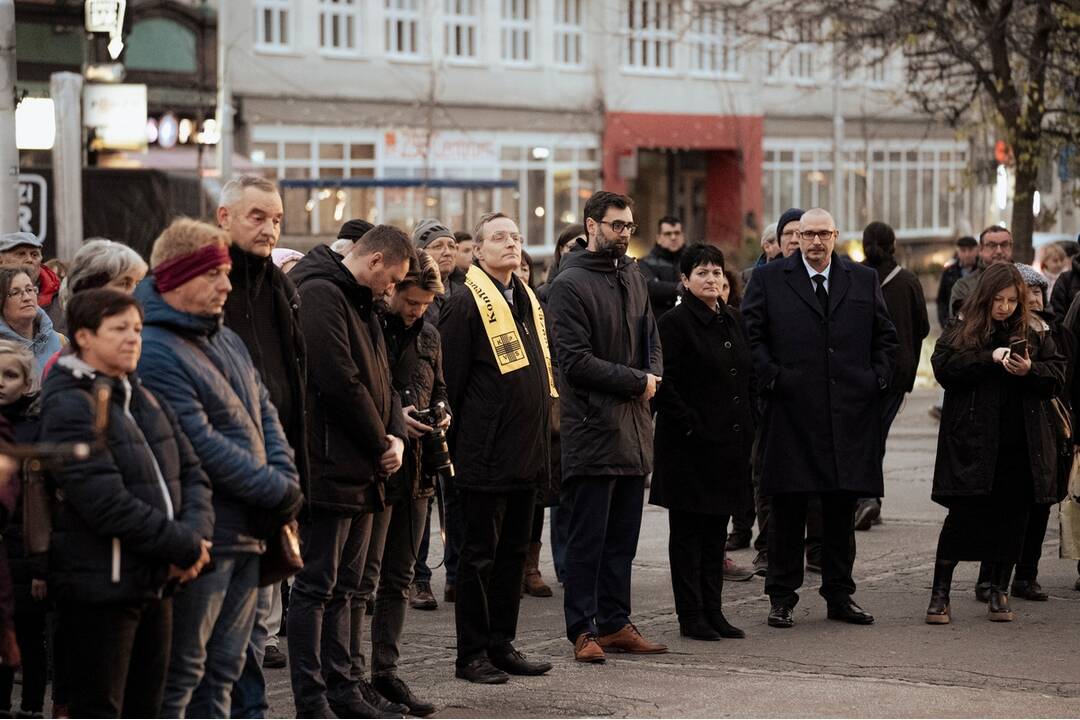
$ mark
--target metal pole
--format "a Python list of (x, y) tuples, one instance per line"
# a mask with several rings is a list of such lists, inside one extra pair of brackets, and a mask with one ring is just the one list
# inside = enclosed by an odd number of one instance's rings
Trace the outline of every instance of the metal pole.
[(0, 0), (0, 232), (14, 232), (19, 230), (18, 180), (19, 170), (19, 157), (15, 133), (15, 86), (16, 76), (15, 15), (14, 0)]
[(834, 55), (832, 93), (833, 132), (832, 147), (833, 163), (833, 175), (832, 210), (836, 224), (841, 236), (847, 224), (847, 219), (845, 211), (845, 184), (843, 156), (844, 128), (844, 119), (841, 98), (841, 77), (844, 69), (844, 65), (834, 43)]
[(53, 163), (54, 210), (56, 230), (56, 255), (61, 261), (69, 262), (83, 243), (82, 183), (83, 137), (81, 112), (83, 79), (81, 75), (68, 72), (53, 73), (50, 79), (50, 94), (54, 102), (56, 122), (56, 138), (52, 153)]
[(217, 121), (220, 132), (220, 138), (217, 147), (219, 177), (222, 184), (226, 183), (232, 176), (233, 128), (233, 108), (228, 76), (228, 52), (227, 21), (228, 3), (224, 0), (219, 0), (217, 16)]

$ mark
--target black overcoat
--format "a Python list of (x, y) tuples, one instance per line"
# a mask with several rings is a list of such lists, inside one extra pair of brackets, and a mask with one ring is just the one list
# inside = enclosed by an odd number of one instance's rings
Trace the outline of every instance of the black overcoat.
[(652, 504), (682, 511), (713, 515), (730, 515), (751, 505), (749, 476), (754, 430), (752, 376), (752, 360), (743, 321), (737, 311), (721, 303), (719, 312), (714, 312), (692, 294), (684, 294), (682, 303), (661, 317), (658, 324), (664, 355), (665, 376), (655, 399), (656, 419), (654, 467), (649, 499)]
[[(1001, 412), (1007, 371), (992, 359), (993, 350), (1009, 340), (1000, 336), (979, 349), (960, 349), (955, 346), (954, 333), (947, 331), (936, 344), (932, 359), (935, 376), (945, 390), (933, 482), (932, 500), (949, 507), (955, 499), (990, 495), (997, 469), (1001, 426)], [(1049, 401), (1063, 387), (1066, 361), (1048, 332), (1041, 334), (1029, 329), (1028, 338), (1032, 369), (1022, 380), (1024, 391), (1022, 401), (1028, 458), (1033, 484), (1033, 496), (1036, 503), (1056, 503), (1060, 498), (1056, 478), (1058, 457)]]
[(881, 456), (881, 398), (891, 378), (898, 341), (874, 271), (833, 254), (829, 280), (829, 306), (827, 316), (818, 301), (800, 252), (757, 268), (741, 307), (747, 326), (759, 388), (764, 399), (762, 493), (849, 491), (865, 497), (883, 495)]

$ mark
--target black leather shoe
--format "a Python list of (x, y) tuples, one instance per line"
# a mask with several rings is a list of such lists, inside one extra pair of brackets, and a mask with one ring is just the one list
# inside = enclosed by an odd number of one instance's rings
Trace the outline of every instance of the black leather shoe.
[(436, 709), (435, 705), (423, 701), (416, 697), (406, 683), (395, 675), (377, 676), (373, 678), (372, 685), (378, 693), (389, 701), (406, 706), (410, 715), (421, 717), (425, 717), (434, 713)]
[(723, 638), (728, 639), (744, 639), (746, 635), (744, 631), (730, 624), (725, 617), (722, 612), (706, 612), (707, 623)]
[(345, 701), (329, 701), (329, 707), (337, 718), (360, 718), (364, 719), (375, 718), (402, 718), (404, 714), (383, 712), (360, 697), (355, 697)]
[(1030, 581), (1014, 581), (1011, 587), (1010, 596), (1017, 597), (1030, 601), (1036, 601), (1040, 602), (1049, 600), (1049, 595), (1042, 589), (1040, 584), (1036, 580)]
[(792, 612), (792, 608), (782, 605), (773, 604), (766, 623), (771, 627), (780, 628), (789, 628), (793, 627), (794, 623)]
[(679, 625), (680, 635), (688, 638), (704, 641), (717, 641), (721, 639), (721, 635), (708, 623), (700, 617), (685, 620), (687, 621), (680, 620)]
[(852, 624), (868, 625), (874, 623), (874, 617), (869, 613), (860, 608), (855, 602), (849, 599), (842, 602), (828, 605), (827, 614), (828, 619), (836, 620)]
[(383, 696), (371, 685), (365, 681), (360, 681), (358, 685), (364, 700), (370, 705), (374, 707), (381, 712), (387, 713), (389, 717), (402, 717), (409, 711), (406, 705), (390, 701)]
[[(334, 718), (338, 717), (331, 709), (328, 704), (317, 705), (319, 706), (297, 708), (295, 717), (299, 720), (308, 719), (321, 719)], [(353, 717), (350, 715), (344, 715), (344, 717)]]
[(524, 655), (509, 645), (503, 652), (494, 653), (489, 651), (489, 661), (495, 668), (511, 675), (528, 676), (538, 676), (549, 672), (553, 667), (551, 663), (545, 662), (529, 662)]
[(510, 675), (496, 667), (485, 657), (476, 657), (466, 665), (455, 669), (455, 676), (473, 683), (482, 684), (502, 684), (508, 682)]
[(751, 537), (748, 535), (733, 533), (728, 534), (725, 550), (732, 551), (744, 549), (750, 547)]

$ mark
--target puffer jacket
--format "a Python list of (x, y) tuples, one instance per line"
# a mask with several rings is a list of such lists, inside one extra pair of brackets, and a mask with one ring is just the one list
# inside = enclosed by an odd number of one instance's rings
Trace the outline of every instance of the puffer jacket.
[[(450, 412), (445, 381), (443, 377), (441, 340), (437, 329), (422, 318), (407, 328), (400, 317), (391, 313), (385, 308), (379, 308), (384, 330), (393, 386), (399, 394), (403, 406), (411, 405), (422, 411), (442, 402)], [(403, 500), (430, 497), (434, 494), (434, 483), (422, 477), (422, 454), (421, 439), (408, 439), (401, 468), (387, 483), (387, 503), (393, 503)]]
[[(187, 568), (199, 559), (202, 539), (209, 539), (213, 531), (210, 483), (171, 409), (143, 386), (135, 375), (128, 378), (101, 378), (111, 389), (105, 447), (86, 460), (66, 462), (53, 476), (56, 499), (49, 568), (50, 594), (57, 599), (86, 603), (137, 602), (161, 597), (166, 584), (169, 564)], [(60, 358), (43, 386), (41, 436), (51, 442), (85, 442), (94, 440), (95, 403), (93, 386), (98, 377), (92, 367), (72, 355)]]
[(137, 372), (147, 387), (173, 408), (212, 485), (215, 516), (213, 553), (263, 553), (266, 539), (283, 521), (274, 511), (290, 492), (299, 493), (299, 480), (292, 453), (267, 390), (260, 380), (241, 338), (222, 324), (222, 316), (197, 316), (174, 309), (162, 298), (149, 275), (136, 289), (135, 295), (145, 310), (142, 353)]
[(559, 368), (563, 481), (580, 476), (641, 476), (651, 472), (653, 457), (653, 433), (650, 404), (639, 397), (647, 386), (647, 374), (663, 375), (662, 348), (645, 281), (635, 262), (624, 256), (614, 260), (609, 253), (581, 249), (569, 253), (560, 261), (560, 270), (548, 292), (548, 311), (552, 327), (552, 341)]
[(301, 295), (300, 322), (309, 350), (308, 391), (310, 474), (308, 503), (312, 509), (344, 515), (381, 510), (383, 503), (379, 461), (388, 446), (386, 435), (407, 439), (399, 398), (391, 385), (389, 366), (380, 321), (373, 311), (374, 300), (371, 289), (359, 284), (337, 255), (324, 246), (317, 247), (299, 261), (290, 274)]
[(39, 307), (37, 311), (37, 318), (35, 322), (35, 331), (33, 339), (25, 338), (14, 330), (0, 316), (0, 339), (10, 340), (31, 351), (37, 363), (38, 371), (42, 370), (51, 357), (62, 349), (64, 345), (63, 337), (54, 329), (53, 321), (44, 309)]

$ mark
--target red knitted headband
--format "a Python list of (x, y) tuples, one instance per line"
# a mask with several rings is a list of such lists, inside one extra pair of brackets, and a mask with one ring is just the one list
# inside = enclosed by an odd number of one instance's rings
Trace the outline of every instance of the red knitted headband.
[(218, 266), (231, 264), (231, 259), (227, 248), (223, 245), (216, 243), (211, 243), (190, 254), (171, 259), (158, 265), (153, 269), (153, 273), (158, 291), (163, 293), (181, 286), (190, 280)]

